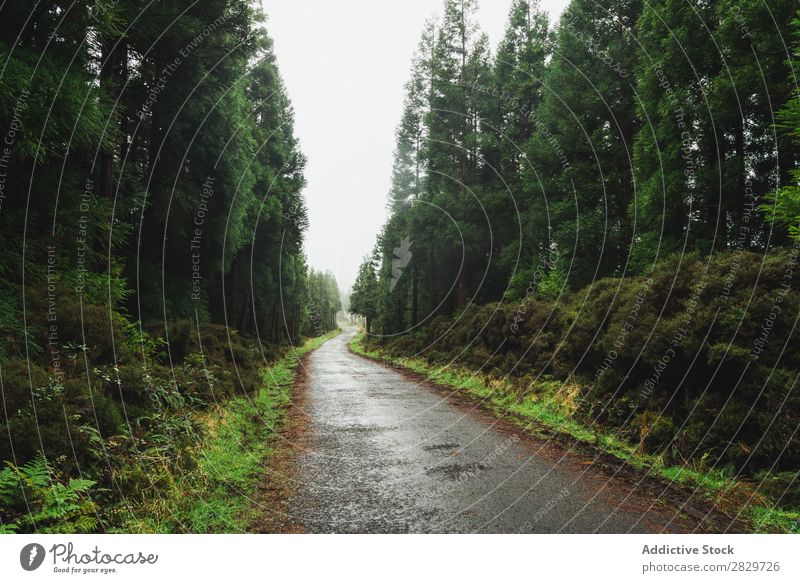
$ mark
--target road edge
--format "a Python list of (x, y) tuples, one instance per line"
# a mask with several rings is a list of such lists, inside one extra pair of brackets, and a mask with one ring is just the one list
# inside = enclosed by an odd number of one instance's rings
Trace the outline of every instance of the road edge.
[(306, 409), (308, 376), (306, 362), (316, 350), (343, 332), (340, 328), (324, 336), (322, 341), (298, 355), (293, 367), (293, 377), (289, 402), (272, 437), (273, 452), (263, 461), (256, 492), (253, 497), (253, 505), (258, 515), (249, 525), (248, 532), (259, 534), (300, 534), (304, 532), (302, 525), (291, 516), (288, 510), (289, 503), (296, 493), (297, 487), (294, 480), (299, 454), (308, 448), (308, 416)]

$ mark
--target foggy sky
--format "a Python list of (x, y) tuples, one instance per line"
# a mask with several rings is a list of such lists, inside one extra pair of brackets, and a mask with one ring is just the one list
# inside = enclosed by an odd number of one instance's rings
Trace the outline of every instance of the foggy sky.
[[(425, 18), (442, 13), (442, 0), (261, 0), (267, 16), (267, 29), (274, 41), (279, 66), (295, 110), (295, 131), (308, 162), (306, 170), (307, 186), (304, 192), (309, 212), (310, 224), (305, 246), (310, 265), (317, 269), (333, 271), (343, 292), (352, 285), (362, 258), (372, 249), (377, 233), (387, 217), (386, 204), (392, 168), (395, 130), (400, 119), (406, 81), (409, 75), (412, 56), (420, 38)], [(482, 0), (478, 16), (482, 28), (489, 36), (494, 51), (505, 27), (511, 0)], [(541, 3), (554, 19), (560, 14), (567, 0), (548, 0)]]

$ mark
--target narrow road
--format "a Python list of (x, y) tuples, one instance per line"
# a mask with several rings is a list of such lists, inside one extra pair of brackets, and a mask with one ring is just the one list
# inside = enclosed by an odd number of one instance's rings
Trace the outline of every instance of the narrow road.
[(659, 532), (663, 529), (685, 531), (687, 526), (670, 521), (674, 514), (635, 490), (624, 504), (620, 504), (636, 487), (614, 478), (551, 443), (524, 434), (485, 412), (450, 399), (439, 389), (412, 381), (399, 372), (350, 353), (347, 346), (355, 332), (351, 328), (325, 344), (306, 359), (305, 415), (307, 443), (297, 462), (294, 497), (289, 504), (289, 512), (305, 532), (403, 533), (408, 532), (542, 532)]

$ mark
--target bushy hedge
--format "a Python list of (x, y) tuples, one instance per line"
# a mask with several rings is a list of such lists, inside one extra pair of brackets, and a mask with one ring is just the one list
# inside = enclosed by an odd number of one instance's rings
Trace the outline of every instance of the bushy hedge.
[(698, 460), (752, 476), (765, 472), (796, 472), (800, 465), (800, 441), (796, 432), (800, 418), (800, 388), (796, 387), (800, 364), (796, 327), (800, 306), (800, 271), (796, 249), (772, 251), (766, 255), (735, 251), (704, 258), (696, 255), (669, 258), (642, 276), (600, 280), (579, 291), (547, 299), (536, 292), (516, 302), (475, 306), (451, 320), (437, 318), (420, 332), (383, 342), (377, 337), (370, 341), (396, 355), (416, 355), (438, 364), (450, 364), (512, 379), (521, 399), (535, 396), (550, 381), (572, 381), (582, 388), (575, 415), (585, 422), (616, 432), (646, 452), (665, 456), (671, 462)]

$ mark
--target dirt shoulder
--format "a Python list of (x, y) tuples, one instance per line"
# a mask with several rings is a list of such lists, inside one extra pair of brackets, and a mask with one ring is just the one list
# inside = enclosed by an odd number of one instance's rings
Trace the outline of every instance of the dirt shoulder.
[(263, 477), (254, 496), (254, 505), (259, 511), (260, 517), (251, 525), (250, 532), (266, 534), (285, 533), (303, 533), (303, 527), (289, 514), (289, 502), (297, 493), (296, 467), (299, 457), (308, 447), (309, 426), (307, 410), (307, 364), (311, 351), (299, 358), (291, 394), (291, 402), (288, 406), (282, 423), (276, 434), (274, 453), (268, 457), (263, 469)]

